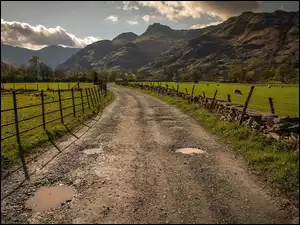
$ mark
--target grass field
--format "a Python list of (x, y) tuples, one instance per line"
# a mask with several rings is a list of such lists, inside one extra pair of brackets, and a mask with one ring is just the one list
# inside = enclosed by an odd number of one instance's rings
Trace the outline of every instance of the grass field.
[(220, 121), (220, 116), (205, 109), (193, 104), (188, 104), (187, 101), (180, 98), (171, 97), (146, 90), (144, 90), (128, 87), (128, 88), (149, 94), (179, 108), (184, 112), (187, 113), (199, 121), (202, 126), (212, 133), (217, 135), (221, 139), (223, 143), (228, 144), (238, 154), (244, 157), (248, 164), (277, 188), (277, 187), (292, 200), (297, 207), (299, 207), (299, 151), (288, 149), (280, 142), (267, 139), (258, 131), (254, 131), (248, 127), (243, 125), (239, 126), (237, 122)]
[[(64, 120), (66, 127), (62, 125), (60, 119), (45, 125), (48, 132), (48, 136), (42, 126), (22, 134), (21, 135), (21, 142), (23, 147), (26, 152), (31, 149), (37, 146), (41, 143), (47, 141), (49, 137), (54, 138), (63, 134), (71, 130), (92, 115), (98, 110), (91, 105), (91, 110), (88, 106), (86, 97), (84, 97), (84, 115), (82, 111), (80, 94), (79, 90), (74, 92), (75, 102), (76, 115), (76, 119), (74, 118), (72, 104), (72, 100), (62, 101), (62, 108), (70, 107), (70, 108), (63, 110)], [(10, 161), (16, 158), (18, 150), (17, 146), (16, 137), (12, 137), (1, 141), (1, 149), (2, 155)], [(36, 96), (33, 94), (17, 94), (17, 107), (20, 107), (37, 104), (41, 104), (41, 96)], [(20, 120), (42, 114), (42, 105), (28, 108), (18, 110), (18, 118)], [(42, 124), (42, 116), (21, 122), (19, 123), (20, 131), (26, 130)], [(13, 108), (13, 101), (12, 94), (6, 94), (1, 96), (1, 110), (9, 109)], [(14, 115), (13, 111), (1, 112), (1, 125), (2, 125), (14, 122)], [(1, 138), (5, 137), (15, 133), (15, 125), (10, 125), (1, 128)], [(58, 99), (58, 93), (45, 91), (44, 94), (46, 95), (44, 98), (45, 103), (59, 100)], [(45, 113), (52, 111), (59, 110), (59, 102), (48, 104), (45, 105)], [(60, 117), (60, 111), (45, 115), (46, 123), (52, 120)], [(71, 98), (72, 95), (70, 91), (61, 93), (61, 99)], [(104, 100), (103, 107), (112, 99), (112, 95), (109, 91), (107, 98)], [(85, 84), (89, 87), (93, 87), (93, 84)], [(83, 92), (83, 96), (85, 96), (86, 92)]]
[[(248, 107), (264, 112), (270, 112), (270, 108), (268, 100), (269, 97), (273, 98), (275, 113), (280, 116), (289, 116), (298, 117), (299, 113), (299, 85), (291, 85), (281, 88), (281, 84), (275, 87), (268, 88), (267, 85), (256, 85), (253, 93)], [(207, 97), (213, 97), (215, 91), (217, 88), (218, 92), (216, 98), (222, 100), (227, 100), (227, 94), (231, 94), (231, 101), (237, 103), (244, 104), (251, 86), (250, 84), (238, 84), (220, 83), (218, 87), (216, 83), (200, 82), (195, 84), (194, 95), (203, 95), (203, 90)], [(185, 92), (185, 88), (187, 88), (188, 92), (191, 93), (193, 83), (179, 83), (179, 89), (181, 92)], [(167, 83), (170, 89), (173, 85), (176, 90), (177, 83), (173, 82), (162, 82), (161, 85), (165, 86)], [(234, 89), (238, 89), (242, 91), (242, 95), (234, 95)], [(154, 85), (159, 85), (156, 81)]]
[[(64, 82), (61, 83), (57, 82), (54, 83), (50, 82), (46, 82), (44, 83), (3, 83), (2, 82), (1, 87), (8, 90), (11, 89), (22, 89), (41, 90), (47, 90), (48, 86), (51, 89), (57, 90), (58, 88), (62, 89), (66, 89), (71, 88), (77, 84), (76, 82), (72, 82), (68, 83)], [(81, 83), (80, 81), (80, 88), (88, 88), (93, 87), (93, 83)]]

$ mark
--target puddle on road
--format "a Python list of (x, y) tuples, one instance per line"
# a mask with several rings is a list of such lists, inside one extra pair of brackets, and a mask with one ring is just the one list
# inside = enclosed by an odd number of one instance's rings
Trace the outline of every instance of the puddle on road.
[(206, 152), (202, 150), (197, 148), (179, 148), (181, 149), (177, 149), (176, 152), (186, 154), (203, 154)]
[(66, 202), (72, 200), (72, 198), (75, 193), (73, 188), (69, 186), (56, 186), (54, 187), (45, 187), (40, 189), (35, 192), (34, 196), (27, 200), (25, 204), (27, 208), (32, 209), (33, 212), (42, 212), (52, 208), (55, 208), (61, 206), (61, 204)]
[(86, 155), (97, 154), (104, 152), (103, 151), (102, 147), (98, 148), (87, 149), (83, 150), (83, 153), (88, 154)]

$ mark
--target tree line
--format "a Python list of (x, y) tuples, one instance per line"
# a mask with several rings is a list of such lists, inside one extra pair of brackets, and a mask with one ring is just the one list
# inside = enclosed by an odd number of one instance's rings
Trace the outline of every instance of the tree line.
[(73, 81), (88, 82), (99, 81), (112, 82), (118, 79), (129, 81), (142, 80), (154, 80), (177, 81), (201, 81), (199, 80), (213, 81), (245, 83), (270, 82), (289, 83), (299, 83), (299, 71), (292, 66), (286, 63), (281, 64), (276, 68), (266, 69), (262, 71), (254, 70), (250, 70), (244, 67), (244, 65), (235, 65), (230, 67), (223, 71), (219, 68), (213, 72), (209, 67), (198, 66), (191, 69), (187, 70), (174, 66), (173, 67), (163, 66), (157, 71), (149, 71), (148, 69), (142, 68), (138, 70), (130, 70), (117, 67), (108, 69), (96, 69), (84, 72), (75, 72), (71, 73), (58, 69), (53, 69), (39, 60), (38, 56), (34, 56), (29, 59), (28, 65), (23, 65), (19, 68), (7, 65), (1, 64), (1, 82), (5, 83), (10, 82), (66, 82)]
[(15, 67), (1, 62), (1, 82), (6, 83), (31, 82), (67, 82), (71, 81), (90, 82), (95, 82), (99, 81), (112, 82), (117, 79), (132, 80), (136, 80), (135, 76), (131, 71), (119, 68), (110, 69), (92, 70), (85, 72), (75, 72), (71, 73), (60, 69), (54, 69), (42, 62), (41, 63), (38, 56), (34, 56), (29, 59), (28, 65), (23, 65), (19, 67)]

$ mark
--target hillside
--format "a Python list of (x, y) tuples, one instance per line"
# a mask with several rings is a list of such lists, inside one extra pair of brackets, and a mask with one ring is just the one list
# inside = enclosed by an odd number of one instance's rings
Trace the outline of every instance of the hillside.
[(39, 57), (42, 62), (53, 68), (64, 62), (75, 53), (80, 49), (76, 48), (67, 48), (59, 46), (48, 46), (39, 50), (32, 50), (24, 48), (19, 47), (15, 47), (1, 43), (1, 61), (2, 61), (11, 65), (16, 66), (20, 66), (23, 64), (27, 64), (29, 59), (33, 56), (35, 55)]
[(4, 72), (12, 69), (16, 69), (14, 67), (5, 63), (1, 61), (1, 72)]
[(268, 68), (277, 67), (283, 63), (289, 63), (295, 68), (299, 68), (299, 12), (289, 12), (277, 11), (273, 13), (258, 13), (246, 12), (237, 17), (233, 17), (198, 36), (190, 39), (181, 47), (171, 49), (163, 54), (157, 59), (146, 67), (152, 69), (161, 67), (163, 65), (167, 65), (172, 67), (183, 68), (188, 71), (195, 69), (202, 71), (203, 75), (217, 74), (221, 71), (226, 73), (233, 67), (239, 67), (248, 71), (253, 70), (261, 71)]
[(130, 69), (142, 68), (143, 71), (160, 74), (166, 68), (175, 68), (180, 70), (183, 74), (188, 73), (194, 70), (200, 71), (204, 76), (227, 76), (228, 72), (234, 67), (249, 71), (261, 71), (267, 68), (275, 68), (284, 63), (288, 63), (295, 68), (299, 68), (299, 12), (276, 11), (272, 13), (261, 13), (245, 12), (238, 16), (232, 17), (218, 25), (195, 30), (174, 30), (167, 26), (156, 23), (150, 25), (144, 33), (139, 36), (133, 33), (125, 33), (121, 34), (112, 41), (104, 40), (94, 43), (79, 51), (58, 67), (67, 70), (79, 70), (119, 67)]

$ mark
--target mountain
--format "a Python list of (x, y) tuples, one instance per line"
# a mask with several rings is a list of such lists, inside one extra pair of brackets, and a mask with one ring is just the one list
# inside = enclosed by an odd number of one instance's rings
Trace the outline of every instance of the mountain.
[(273, 13), (262, 13), (244, 12), (239, 16), (230, 18), (222, 23), (212, 27), (201, 34), (189, 39), (184, 42), (183, 46), (175, 47), (164, 53), (153, 62), (144, 68), (158, 68), (162, 65), (174, 66), (188, 71), (196, 68), (207, 74), (214, 73), (218, 71), (228, 71), (232, 67), (240, 66), (247, 70), (261, 70), (278, 66), (283, 63), (287, 63), (292, 64), (295, 68), (299, 68), (299, 12), (292, 12), (276, 11)]
[(133, 33), (124, 33), (117, 36), (113, 41), (103, 40), (92, 44), (79, 51), (58, 67), (69, 71), (118, 67), (129, 69), (140, 69), (152, 73), (156, 72), (160, 73), (166, 68), (176, 68), (184, 73), (188, 73), (194, 70), (201, 71), (205, 76), (220, 75), (225, 75), (233, 68), (241, 68), (249, 71), (254, 70), (260, 71), (268, 68), (277, 67), (284, 63), (288, 63), (294, 67), (299, 69), (299, 12), (276, 11), (272, 13), (261, 13), (245, 12), (238, 16), (230, 18), (220, 24), (201, 29), (185, 30), (174, 30), (167, 26), (157, 23), (150, 25), (144, 33), (139, 36)]
[(43, 48), (39, 50), (32, 50), (24, 48), (19, 47), (15, 47), (1, 43), (1, 61), (5, 62), (14, 66), (20, 66), (24, 63), (26, 65), (31, 57), (35, 55), (39, 57), (42, 62), (53, 68), (64, 62), (70, 57), (74, 54), (81, 49), (75, 48), (67, 48), (59, 46), (50, 46)]
[(153, 60), (162, 53), (168, 49), (182, 36), (180, 31), (176, 31), (167, 26), (156, 23), (149, 26), (145, 33), (139, 36), (131, 32), (123, 33), (119, 35), (111, 41), (109, 40), (102, 40), (91, 44), (79, 51), (58, 67), (58, 68), (70, 71), (82, 71), (94, 68), (105, 68), (120, 67), (128, 69), (139, 68), (144, 65)]

